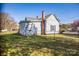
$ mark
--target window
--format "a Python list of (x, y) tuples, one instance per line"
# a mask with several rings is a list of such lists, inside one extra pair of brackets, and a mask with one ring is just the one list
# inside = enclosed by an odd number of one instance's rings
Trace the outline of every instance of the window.
[(50, 31), (56, 31), (56, 25), (50, 25)]

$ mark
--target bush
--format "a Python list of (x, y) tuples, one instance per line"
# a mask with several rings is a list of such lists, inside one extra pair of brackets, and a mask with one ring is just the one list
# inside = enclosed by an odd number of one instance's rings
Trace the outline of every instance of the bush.
[(63, 28), (61, 31), (60, 29), (60, 34), (62, 34), (65, 30)]

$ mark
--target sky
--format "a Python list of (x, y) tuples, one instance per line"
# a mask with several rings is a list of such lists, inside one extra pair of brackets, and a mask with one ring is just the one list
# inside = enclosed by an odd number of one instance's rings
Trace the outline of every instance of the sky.
[(79, 4), (77, 3), (7, 3), (3, 4), (0, 4), (0, 12), (7, 13), (17, 22), (20, 23), (18, 22), (25, 19), (25, 17), (37, 17), (35, 16), (41, 17), (41, 13), (43, 9), (46, 16), (47, 15), (51, 13), (56, 15), (59, 20), (63, 23), (69, 23), (75, 20), (79, 19)]

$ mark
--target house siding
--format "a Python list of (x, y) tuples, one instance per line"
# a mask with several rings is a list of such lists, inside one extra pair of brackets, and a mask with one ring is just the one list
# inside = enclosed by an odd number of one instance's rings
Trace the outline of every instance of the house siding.
[[(38, 21), (34, 20), (36, 21), (25, 21), (22, 23), (20, 23), (20, 32), (19, 30), (20, 34), (24, 35), (28, 36), (27, 35), (31, 34), (31, 35), (35, 33), (37, 34), (35, 35), (41, 35), (42, 33), (42, 21), (36, 20)], [(50, 34), (59, 33), (59, 23), (55, 17), (54, 15), (51, 15), (43, 20), (45, 20), (44, 25), (45, 25), (44, 29), (45, 27), (45, 34)], [(54, 26), (56, 26), (55, 31), (51, 31), (51, 25)], [(32, 24), (35, 28), (33, 29), (29, 32), (29, 28)], [(27, 24), (28, 24), (28, 28), (26, 29)]]
[(33, 22), (33, 23), (37, 29), (37, 35), (41, 35), (41, 22)]
[[(24, 23), (21, 23), (20, 25), (20, 29), (19, 33), (23, 35), (28, 35), (29, 33), (29, 28), (31, 24), (35, 25), (36, 30), (37, 28), (37, 33), (35, 34), (40, 35), (41, 35), (41, 22), (31, 22), (27, 23), (28, 22)], [(29, 27), (26, 29), (27, 24)], [(35, 31), (34, 29), (33, 31)]]
[[(59, 33), (59, 23), (53, 15), (49, 16), (46, 20), (46, 31), (45, 29), (46, 34), (48, 34)], [(49, 31), (51, 30), (50, 27), (51, 25), (56, 26), (56, 30), (54, 31)]]

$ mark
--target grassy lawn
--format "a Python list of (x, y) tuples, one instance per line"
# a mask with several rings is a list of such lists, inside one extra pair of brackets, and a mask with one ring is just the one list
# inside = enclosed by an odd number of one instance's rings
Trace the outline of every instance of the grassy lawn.
[(78, 55), (79, 57), (79, 36), (77, 35), (71, 35), (57, 34), (56, 33), (55, 38), (54, 40), (54, 35), (45, 35), (35, 36), (31, 36), (25, 37), (27, 36), (22, 36), (16, 33), (10, 33), (6, 34), (0, 34), (0, 39), (1, 37), (0, 42), (1, 48), (0, 49), (1, 55), (3, 55), (10, 56), (8, 55), (13, 56), (73, 56)]

